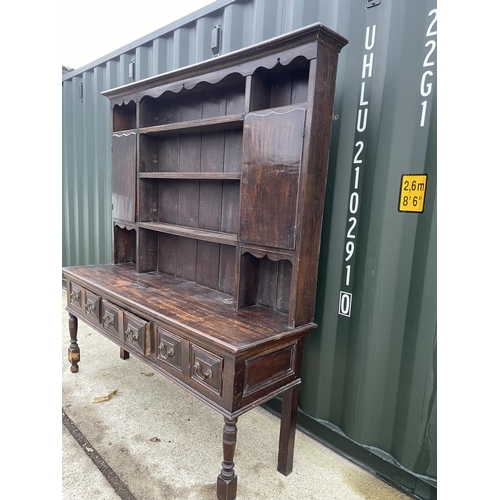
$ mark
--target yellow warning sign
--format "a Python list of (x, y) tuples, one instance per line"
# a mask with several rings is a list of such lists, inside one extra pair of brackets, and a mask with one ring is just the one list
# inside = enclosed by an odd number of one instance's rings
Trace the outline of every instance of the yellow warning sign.
[(399, 212), (408, 212), (421, 213), (424, 211), (424, 207), (427, 183), (427, 174), (420, 174), (414, 175), (407, 174), (409, 175), (402, 175), (399, 200)]

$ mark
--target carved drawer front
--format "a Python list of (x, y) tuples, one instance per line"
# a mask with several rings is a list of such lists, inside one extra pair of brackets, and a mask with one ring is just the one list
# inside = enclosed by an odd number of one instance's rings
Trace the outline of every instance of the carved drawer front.
[(157, 346), (156, 359), (181, 371), (181, 339), (170, 332), (158, 326), (157, 331)]
[(151, 337), (150, 339), (151, 326), (149, 322), (128, 312), (124, 311), (123, 316), (123, 324), (125, 339), (125, 343), (134, 350), (143, 354), (151, 354)]
[(82, 303), (83, 305), (83, 292), (81, 287), (73, 282), (68, 282), (68, 293), (67, 298), (69, 307), (76, 310), (80, 312), (83, 310)]
[(123, 337), (121, 332), (120, 325), (120, 317), (121, 311), (117, 307), (103, 299), (102, 304), (103, 313), (102, 318), (102, 323), (103, 329), (107, 332), (120, 339)]
[(222, 392), (222, 382), (223, 358), (216, 355), (194, 344), (190, 344), (190, 379), (195, 381), (220, 396)]
[(101, 297), (87, 290), (86, 291), (85, 305), (84, 308), (85, 317), (95, 323), (100, 323), (101, 316), (100, 318)]

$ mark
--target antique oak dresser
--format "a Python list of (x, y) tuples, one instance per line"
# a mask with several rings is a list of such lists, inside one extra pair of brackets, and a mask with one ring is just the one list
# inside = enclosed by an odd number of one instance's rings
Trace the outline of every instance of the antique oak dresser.
[(217, 498), (235, 499), (237, 479), (233, 464), (238, 416), (276, 396), (283, 395), (277, 471), (287, 476), (292, 469), (303, 338), (317, 326), (313, 321), (338, 54), (347, 40), (319, 23), (244, 49), (104, 92), (111, 106), (113, 264), (65, 267), (71, 342), (68, 351), (71, 372), (79, 371), (80, 351), (77, 341), (78, 320), (84, 321), (119, 346), (122, 359), (132, 354), (218, 412), (224, 417), (222, 469), (217, 479)]

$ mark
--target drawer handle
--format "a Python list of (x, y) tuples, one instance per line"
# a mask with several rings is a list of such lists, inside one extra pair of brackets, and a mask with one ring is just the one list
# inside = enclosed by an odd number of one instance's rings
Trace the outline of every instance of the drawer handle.
[(208, 370), (204, 373), (201, 372), (201, 368), (199, 363), (195, 361), (194, 366), (194, 374), (203, 380), (207, 379), (211, 379), (213, 375), (211, 369), (206, 369)]
[(131, 341), (133, 341), (137, 342), (139, 337), (138, 331), (135, 331), (129, 327), (126, 327), (128, 328), (124, 331), (128, 339), (129, 337)]
[(167, 352), (166, 349), (166, 348), (163, 342), (161, 342), (159, 347), (160, 355), (161, 357), (166, 358), (173, 357), (175, 354), (174, 348), (172, 347), (169, 348)]
[(78, 292), (73, 291), (70, 295), (70, 303), (79, 302), (80, 296), (80, 292)]
[(87, 303), (85, 306), (85, 310), (87, 314), (90, 314), (94, 312), (95, 310), (95, 304), (91, 303)]
[(114, 326), (115, 322), (115, 318), (109, 314), (105, 314), (103, 320), (104, 325), (105, 327)]

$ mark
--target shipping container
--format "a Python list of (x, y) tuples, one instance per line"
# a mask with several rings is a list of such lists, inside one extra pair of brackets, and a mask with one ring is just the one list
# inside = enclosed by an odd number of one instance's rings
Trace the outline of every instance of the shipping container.
[[(320, 325), (305, 342), (298, 424), (303, 430), (417, 499), (437, 498), (437, 443), (436, 428), (437, 394), (436, 190), (437, 0), (408, 1), (380, 0), (219, 0), (62, 77), (62, 204), (63, 266), (108, 263), (112, 260), (109, 102), (101, 92), (258, 43), (318, 21), (350, 40), (340, 55), (331, 141), (331, 150), (322, 237), (315, 321)], [(268, 410), (280, 412), (279, 398), (268, 403)]]

